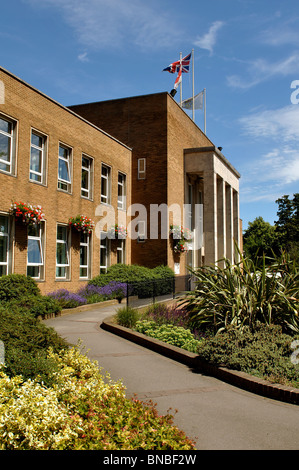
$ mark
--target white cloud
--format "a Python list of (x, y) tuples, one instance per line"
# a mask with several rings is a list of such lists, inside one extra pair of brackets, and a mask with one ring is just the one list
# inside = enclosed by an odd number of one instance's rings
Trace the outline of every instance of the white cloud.
[(224, 22), (220, 21), (215, 21), (210, 27), (208, 32), (201, 37), (197, 37), (194, 44), (199, 47), (208, 50), (212, 55), (215, 44), (216, 44), (217, 36), (218, 31), (224, 26)]
[(243, 78), (238, 75), (232, 75), (227, 77), (227, 81), (228, 85), (234, 88), (247, 89), (259, 84), (260, 83), (268, 80), (276, 76), (290, 76), (288, 75), (299, 73), (299, 53), (296, 52), (285, 59), (272, 63), (263, 59), (257, 59), (248, 63), (246, 74), (246, 78)]
[(78, 60), (81, 62), (88, 62), (89, 60), (87, 56), (87, 52), (85, 52), (78, 55)]
[(240, 118), (239, 122), (243, 126), (244, 132), (254, 137), (262, 137), (274, 139), (286, 142), (291, 141), (295, 141), (299, 142), (299, 105), (290, 105), (288, 106), (274, 110), (265, 110)]
[(162, 11), (149, 6), (140, 0), (131, 0), (127, 2), (119, 0), (24, 0), (35, 7), (50, 7), (55, 8), (61, 12), (65, 20), (73, 29), (79, 42), (85, 46), (95, 50), (99, 50), (109, 47), (122, 47), (126, 44), (133, 44), (143, 47), (163, 47), (173, 45), (175, 40), (179, 40), (181, 30), (178, 24), (175, 24), (168, 14)]

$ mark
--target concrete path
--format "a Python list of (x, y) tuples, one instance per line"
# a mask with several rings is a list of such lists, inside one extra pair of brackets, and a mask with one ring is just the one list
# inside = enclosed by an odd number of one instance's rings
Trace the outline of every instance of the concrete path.
[(77, 344), (80, 338), (86, 349), (86, 355), (93, 360), (97, 360), (103, 371), (108, 371), (114, 380), (121, 379), (126, 387), (128, 397), (136, 394), (138, 398), (145, 401), (151, 400), (155, 403), (160, 414), (164, 414), (171, 408), (171, 415), (176, 411), (174, 423), (195, 441), (197, 450), (299, 450), (299, 406), (290, 404), (255, 395), (225, 383), (217, 379), (192, 372), (188, 367), (104, 330), (100, 328), (101, 321), (113, 314), (118, 306), (114, 305), (58, 317), (44, 321), (48, 326), (52, 326), (59, 334), (73, 344)]

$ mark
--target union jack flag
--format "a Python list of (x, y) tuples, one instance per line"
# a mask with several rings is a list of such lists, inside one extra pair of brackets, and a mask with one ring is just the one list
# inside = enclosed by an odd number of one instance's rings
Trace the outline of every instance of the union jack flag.
[(163, 69), (163, 71), (167, 71), (170, 73), (179, 73), (181, 69), (182, 74), (183, 73), (188, 73), (189, 71), (191, 57), (191, 53), (190, 53), (181, 60), (179, 60), (170, 64), (167, 68)]

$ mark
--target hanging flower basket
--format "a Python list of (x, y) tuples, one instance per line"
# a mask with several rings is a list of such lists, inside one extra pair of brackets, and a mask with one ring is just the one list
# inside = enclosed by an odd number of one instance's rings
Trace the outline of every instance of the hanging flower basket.
[(16, 219), (29, 226), (38, 225), (43, 220), (44, 216), (42, 209), (39, 205), (35, 206), (21, 202), (14, 202), (11, 206), (11, 212)]
[(94, 222), (89, 218), (83, 215), (78, 215), (75, 217), (70, 218), (68, 223), (70, 227), (71, 227), (79, 232), (82, 232), (86, 234), (90, 234), (91, 233), (93, 228), (94, 228)]
[(189, 251), (189, 243), (192, 239), (192, 234), (190, 230), (189, 229), (178, 226), (171, 225), (170, 228), (170, 235), (172, 239), (173, 243), (173, 249), (175, 253), (184, 253)]
[(126, 239), (127, 237), (127, 230), (124, 226), (116, 224), (110, 228), (108, 235), (108, 238), (114, 240), (119, 240)]

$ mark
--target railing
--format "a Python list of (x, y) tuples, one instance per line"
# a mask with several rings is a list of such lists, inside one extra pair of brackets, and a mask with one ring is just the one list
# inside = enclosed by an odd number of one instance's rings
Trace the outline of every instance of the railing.
[(191, 276), (189, 275), (182, 276), (168, 277), (152, 280), (129, 282), (126, 283), (126, 302), (127, 306), (135, 307), (157, 302), (174, 299), (184, 295), (185, 292), (190, 290), (191, 284)]

